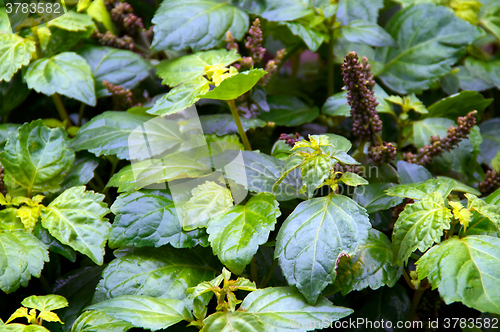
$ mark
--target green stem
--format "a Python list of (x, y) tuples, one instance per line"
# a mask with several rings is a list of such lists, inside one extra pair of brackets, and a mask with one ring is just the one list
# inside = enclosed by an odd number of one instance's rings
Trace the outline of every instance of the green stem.
[(242, 140), (246, 150), (251, 151), (252, 149), (249, 142), (248, 138), (245, 132), (238, 114), (234, 100), (230, 100), (226, 102), (228, 103), (228, 104), (236, 124), (238, 129), (238, 131)]
[(330, 96), (334, 94), (335, 90), (334, 73), (335, 75), (334, 68), (334, 30), (332, 27), (334, 24), (335, 20), (335, 16), (333, 16), (329, 25), (329, 37), (330, 37), (328, 45), (328, 54), (327, 58), (328, 74), (328, 96)]
[(62, 120), (64, 121), (65, 119), (67, 122), (67, 126), (71, 125), (72, 123), (70, 119), (64, 106), (60, 97), (57, 93), (56, 93), (52, 95), (52, 99), (53, 99), (55, 105), (61, 119)]
[(454, 229), (456, 225), (459, 222), (457, 221), (452, 221), (450, 227), (450, 229), (446, 231), (445, 238), (446, 239), (448, 239), (453, 236)]
[(278, 264), (278, 260), (276, 258), (273, 262), (267, 275), (260, 285), (258, 286), (261, 288), (262, 288), (266, 287), (270, 280), (274, 274), (274, 272)]
[(78, 124), (79, 128), (82, 124), (82, 121), (84, 113), (85, 107), (85, 103), (82, 102), (79, 110)]
[(420, 289), (416, 289), (413, 297), (409, 313), (407, 317), (408, 322), (409, 321), (413, 321), (414, 318), (418, 309), (419, 304), (422, 297), (426, 289), (427, 288), (418, 288)]

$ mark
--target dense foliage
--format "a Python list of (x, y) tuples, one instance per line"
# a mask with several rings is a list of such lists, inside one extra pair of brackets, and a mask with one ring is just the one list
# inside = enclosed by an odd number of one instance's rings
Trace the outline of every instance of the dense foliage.
[(124, 331), (131, 330), (276, 332), (324, 330), (357, 318), (394, 323), (381, 328), (391, 332), (405, 329), (396, 322), (422, 321), (426, 330), (438, 330), (453, 318), (462, 318), (454, 327), (469, 331), (488, 330), (500, 316), (500, 114), (496, 108), (500, 85), (500, 4), (495, 0), (179, 0), (143, 1), (95, 0), (63, 1), (66, 14), (14, 11), (13, 1), (0, 0), (0, 245), (0, 331)]

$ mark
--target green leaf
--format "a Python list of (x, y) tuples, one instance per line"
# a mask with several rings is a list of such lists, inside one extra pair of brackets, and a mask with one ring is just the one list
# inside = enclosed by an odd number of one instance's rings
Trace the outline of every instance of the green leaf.
[(111, 16), (106, 7), (104, 0), (93, 0), (89, 5), (87, 9), (87, 13), (94, 18), (95, 21), (102, 23), (105, 28), (110, 31), (115, 35), (117, 34), (116, 28), (112, 20)]
[(68, 306), (68, 302), (63, 296), (52, 294), (44, 296), (31, 296), (24, 299), (21, 303), (22, 306), (29, 308), (37, 309), (39, 311), (51, 311), (67, 307)]
[(471, 194), (465, 194), (468, 200), (468, 204), (467, 209), (471, 211), (476, 211), (481, 215), (488, 218), (490, 220), (496, 225), (499, 230), (500, 228), (500, 206), (489, 204), (480, 199), (476, 196)]
[(84, 58), (72, 52), (64, 52), (50, 58), (45, 58), (37, 60), (31, 63), (26, 73), (25, 78), (29, 88), (46, 95), (50, 96), (56, 93), (75, 99), (91, 106), (96, 106), (96, 98), (94, 84), (91, 69)]
[(369, 214), (377, 211), (384, 210), (394, 207), (402, 203), (403, 198), (395, 196), (393, 197), (387, 195), (385, 191), (390, 188), (394, 187), (394, 184), (390, 183), (373, 183), (358, 188), (354, 191), (353, 200), (365, 208)]
[(332, 287), (341, 292), (343, 296), (354, 290), (361, 290), (368, 287), (374, 290), (386, 285), (390, 287), (394, 286), (401, 276), (402, 272), (402, 267), (399, 268), (392, 265), (393, 257), (393, 250), (391, 242), (386, 235), (374, 229), (371, 229), (366, 243), (360, 246), (356, 254), (352, 257), (341, 256), (338, 262), (337, 273), (337, 277)]
[(219, 86), (216, 87), (212, 90), (206, 93), (202, 97), (208, 99), (228, 100), (232, 100), (237, 98), (245, 93), (251, 89), (267, 72), (261, 69), (253, 69), (248, 71), (242, 72), (234, 76), (224, 79)]
[(124, 159), (128, 160), (132, 159), (139, 160), (147, 159), (160, 154), (172, 148), (185, 141), (181, 136), (177, 122), (172, 120), (152, 118), (148, 116), (133, 114), (126, 112), (108, 111), (92, 118), (91, 120), (81, 127), (76, 136), (71, 142), (70, 147), (76, 151), (87, 150), (97, 156), (106, 155), (116, 155), (120, 159)]
[(195, 80), (190, 81), (172, 89), (166, 94), (162, 98), (158, 99), (153, 107), (146, 112), (150, 114), (163, 116), (177, 113), (193, 105), (205, 94), (209, 91), (209, 81), (204, 78), (200, 78)]
[(110, 83), (116, 85), (120, 85), (125, 89), (133, 89), (144, 79), (148, 76), (148, 73), (152, 66), (138, 54), (128, 50), (121, 50), (116, 48), (88, 45), (79, 51), (80, 55), (85, 58), (91, 69), (94, 78), (97, 97), (111, 96), (111, 93), (104, 87), (103, 82), (105, 80)]
[(377, 24), (373, 22), (366, 21), (360, 20), (352, 21), (346, 26), (342, 27), (341, 32), (346, 39), (351, 42), (369, 44), (367, 45), (380, 47), (383, 46), (388, 46), (397, 47), (396, 41), (381, 27)]
[(458, 72), (456, 75), (459, 81), (460, 89), (465, 90), (474, 90), (480, 92), (490, 89), (494, 87), (493, 85), (488, 83), (480, 77), (475, 74), (475, 73), (470, 71), (467, 67), (463, 66), (457, 66), (456, 69)]
[(199, 283), (213, 279), (216, 271), (211, 266), (213, 262), (212, 255), (204, 251), (193, 249), (175, 249), (168, 245), (157, 249), (147, 248), (132, 248), (115, 251), (116, 258), (107, 266), (102, 274), (103, 278), (96, 287), (96, 292), (94, 296), (94, 302), (99, 302), (122, 295), (136, 295), (183, 300), (190, 309), (194, 301), (188, 297), (187, 289), (198, 285)]
[(453, 120), (444, 118), (429, 118), (422, 120), (413, 122), (413, 134), (411, 139), (413, 144), (418, 148), (421, 148), (430, 143), (431, 136), (438, 136), (442, 138), (446, 137), (448, 128), (456, 123)]
[[(92, 34), (95, 28), (91, 27), (84, 31), (69, 31), (61, 29), (54, 27), (48, 28), (45, 30), (41, 27), (38, 28), (38, 35), (40, 43), (41, 50), (44, 57), (50, 57), (59, 53), (66, 52), (70, 50), (83, 39), (88, 39)], [(45, 31), (47, 35), (40, 34), (41, 31)]]
[(322, 45), (325, 38), (325, 34), (298, 22), (279, 22), (280, 25), (285, 25), (291, 32), (293, 34), (297, 36), (302, 39), (307, 46), (312, 52), (316, 52), (318, 48)]
[(2, 332), (50, 332), (45, 327), (38, 325), (27, 325), (15, 323), (11, 324), (10, 324), (3, 326), (2, 327)]
[(9, 232), (18, 231), (24, 231), (25, 229), (24, 225), (23, 224), (17, 214), (17, 208), (11, 208), (6, 208), (0, 211), (0, 231), (5, 231)]
[(344, 25), (356, 20), (363, 20), (373, 22), (377, 22), (379, 11), (381, 9), (384, 7), (384, 0), (339, 0), (339, 3), (337, 12), (337, 16), (340, 22)]
[(115, 219), (112, 226), (109, 238), (109, 244), (110, 248), (114, 248), (131, 246), (140, 247), (159, 247), (168, 243), (177, 248), (190, 248), (200, 244), (205, 244), (206, 240), (202, 231), (198, 230), (187, 232), (182, 230), (181, 223), (177, 216), (175, 205), (170, 194), (163, 191), (135, 191), (137, 192), (126, 193), (119, 196), (111, 207), (111, 211), (115, 214)]
[(497, 73), (500, 68), (500, 60), (497, 59), (488, 61), (481, 60), (471, 57), (467, 57), (464, 62), (465, 67), (473, 76), (478, 77), (489, 85), (492, 85), (498, 88), (500, 87), (500, 75)]
[[(244, 312), (251, 313), (262, 321), (265, 327), (260, 331), (273, 332), (277, 332), (290, 330), (309, 331), (315, 330), (318, 326), (325, 327), (324, 321), (330, 322), (336, 321), (351, 314), (354, 310), (342, 307), (335, 306), (324, 297), (320, 296), (315, 305), (311, 305), (305, 301), (302, 295), (294, 287), (274, 287), (257, 290), (251, 293), (246, 297), (240, 307)], [(298, 322), (303, 325), (300, 329), (295, 328)]]
[(225, 266), (235, 274), (241, 275), (247, 264), (248, 265), (257, 251), (259, 246), (267, 241), (270, 233), (274, 229), (277, 219), (281, 214), (278, 206), (278, 202), (274, 200), (274, 195), (267, 193), (261, 193), (254, 196), (244, 205), (238, 205), (234, 207), (220, 216), (216, 217), (210, 221), (207, 231), (210, 234), (209, 239), (214, 252)]
[(186, 215), (183, 217), (182, 226), (184, 230), (193, 230), (200, 227), (207, 227), (212, 220), (220, 216), (233, 206), (233, 198), (230, 191), (226, 186), (222, 186), (212, 181), (206, 181), (206, 182), (196, 187), (192, 190), (192, 196), (183, 207)]
[(63, 191), (71, 187), (83, 185), (87, 184), (94, 176), (94, 171), (97, 167), (99, 163), (99, 159), (89, 153), (85, 152), (77, 155), (75, 161), (64, 179), (61, 183), (61, 190)]
[(301, 165), (301, 176), (305, 187), (309, 197), (313, 196), (315, 189), (322, 185), (323, 181), (329, 176), (331, 165), (329, 156), (323, 155), (317, 155), (315, 156), (307, 157), (305, 161)]
[(164, 183), (175, 179), (188, 178), (196, 178), (207, 174), (211, 172), (210, 165), (205, 162), (201, 162), (193, 158), (193, 156), (181, 154), (168, 155), (162, 159), (151, 159), (142, 161), (123, 167), (119, 172), (115, 173), (108, 183), (106, 187), (118, 187), (118, 192), (129, 191), (142, 188), (155, 183)]
[(241, 40), (249, 28), (249, 21), (248, 14), (225, 1), (207, 0), (171, 0), (173, 1), (163, 2), (156, 12), (152, 20), (154, 27), (154, 38), (152, 43), (152, 47), (155, 51), (168, 50), (174, 50), (178, 51), (192, 49), (195, 51), (213, 49), (211, 48), (221, 47), (225, 40), (227, 31), (230, 31), (236, 40)]
[(492, 6), (483, 6), (483, 7), (480, 13), (480, 23), (490, 32), (495, 35), (497, 39), (500, 39), (500, 5), (495, 5), (493, 1), (491, 1)]
[(73, 163), (74, 159), (74, 152), (67, 148), (69, 144), (66, 133), (63, 128), (58, 128), (50, 129), (44, 126), (41, 119), (33, 122), (25, 124), (18, 129), (17, 133), (10, 133), (8, 142), (5, 147), (5, 151), (0, 154), (1, 161), (5, 171), (5, 181), (12, 186), (19, 186), (26, 190), (29, 195), (44, 192), (54, 192), (59, 190), (59, 185), (62, 181)]
[(99, 265), (103, 264), (104, 248), (108, 236), (110, 225), (104, 216), (109, 213), (106, 203), (103, 203), (104, 195), (96, 193), (92, 191), (85, 191), (85, 185), (68, 189), (60, 195), (45, 208), (42, 209), (42, 225), (58, 240), (62, 243), (88, 256), (94, 262)]
[(198, 52), (194, 54), (188, 55), (173, 59), (163, 60), (156, 67), (158, 76), (163, 79), (162, 83), (171, 87), (187, 82), (205, 75), (205, 67), (208, 66), (220, 65), (225, 67), (240, 59), (240, 55), (235, 50), (229, 51), (222, 49), (203, 52)]
[(344, 91), (337, 93), (327, 99), (321, 110), (321, 114), (326, 114), (332, 116), (342, 116), (349, 117), (351, 116), (350, 112), (351, 108), (347, 103), (347, 91)]
[(113, 318), (122, 320), (131, 324), (135, 327), (138, 327), (155, 331), (167, 328), (183, 320), (192, 320), (191, 314), (182, 301), (174, 299), (166, 299), (133, 295), (125, 295), (114, 298), (89, 306), (86, 310), (97, 310)]
[(500, 239), (488, 236), (468, 236), (461, 239), (454, 237), (432, 248), (421, 257), (417, 263), (417, 270), (419, 279), (428, 278), (434, 289), (438, 288), (440, 294), (447, 304), (458, 301), (479, 311), (500, 314), (499, 288), (497, 286), (500, 282), (500, 272), (497, 267), (500, 259)]
[(341, 255), (346, 254), (351, 256), (355, 254), (359, 246), (365, 243), (368, 236), (368, 231), (371, 227), (368, 217), (364, 209), (347, 197), (333, 194), (326, 197), (316, 198), (300, 203), (284, 222), (278, 234), (276, 245), (275, 257), (279, 259), (282, 270), (289, 284), (297, 287), (309, 303), (315, 303), (319, 295), (324, 288), (335, 280), (336, 261)]
[(309, 6), (309, 1), (297, 0), (265, 0), (262, 7), (257, 10), (249, 10), (249, 8), (244, 8), (248, 11), (254, 14), (256, 14), (264, 18), (269, 21), (292, 21), (297, 19), (308, 15), (314, 13), (314, 8), (311, 6)]
[(451, 11), (443, 7), (429, 3), (408, 7), (400, 10), (391, 18), (386, 27), (386, 31), (398, 42), (399, 48), (384, 47), (376, 50), (376, 60), (384, 64), (382, 71), (378, 73), (379, 78), (391, 89), (399, 93), (414, 92), (419, 92), (430, 87), (433, 81), (451, 71), (451, 66), (466, 53), (465, 47), (481, 36), (480, 29), (459, 18)]
[(368, 185), (369, 183), (367, 180), (356, 174), (351, 172), (344, 172), (339, 180), (347, 185), (355, 187), (357, 186), (364, 185)]
[(420, 165), (415, 164), (411, 164), (407, 162), (403, 161), (397, 161), (397, 169), (399, 177), (401, 184), (420, 183), (429, 180), (433, 178), (430, 172), (424, 167)]
[(29, 64), (36, 51), (36, 45), (34, 41), (27, 39), (25, 39), (15, 34), (7, 33), (2, 33), (0, 36), (0, 82), (4, 81), (8, 82), (20, 68)]
[[(220, 136), (230, 134), (238, 133), (237, 127), (231, 114), (213, 114), (211, 115), (205, 115), (199, 116), (199, 119), (191, 119), (179, 122), (181, 132), (184, 133), (197, 129), (200, 123), (204, 134), (216, 134)], [(255, 118), (247, 119), (240, 116), (240, 120), (245, 131), (265, 126), (267, 124), (262, 120)]]
[(210, 332), (214, 331), (223, 332), (249, 332), (266, 331), (264, 323), (254, 314), (241, 311), (236, 311), (232, 312), (217, 312), (209, 316), (203, 321), (204, 325), (200, 332)]
[(493, 101), (493, 99), (485, 99), (482, 94), (476, 91), (460, 91), (462, 92), (444, 98), (431, 105), (428, 109), (428, 114), (425, 114), (424, 117), (444, 117), (455, 120), (457, 117), (466, 115), (470, 112), (476, 110), (480, 115)]
[(85, 31), (89, 28), (96, 28), (91, 16), (82, 13), (78, 13), (74, 11), (69, 11), (64, 14), (48, 22), (47, 25), (49, 27), (53, 26), (63, 30), (72, 31)]
[(492, 162), (496, 155), (500, 150), (500, 132), (498, 129), (500, 125), (500, 118), (495, 118), (484, 122), (479, 126), (483, 140), (480, 147), (480, 153), (478, 157), (478, 162), (487, 164), (491, 166)]
[(113, 332), (125, 332), (134, 327), (130, 323), (117, 319), (112, 318), (99, 311), (87, 311), (82, 313), (74, 323), (71, 329), (71, 332), (98, 332), (102, 331)]
[(400, 214), (395, 224), (392, 238), (394, 249), (394, 263), (403, 266), (407, 261), (411, 254), (417, 249), (423, 252), (435, 243), (439, 243), (444, 230), (449, 230), (452, 216), (450, 210), (445, 207), (443, 198), (438, 192), (433, 192), (423, 198), (415, 203), (407, 205)]
[(447, 197), (455, 187), (455, 182), (453, 179), (445, 178), (440, 178), (438, 179), (431, 179), (424, 182), (418, 183), (413, 183), (398, 185), (394, 187), (388, 188), (386, 191), (388, 196), (395, 196), (414, 199), (416, 200), (421, 199), (428, 194), (435, 192), (439, 193), (443, 197)]
[(397, 96), (389, 96), (385, 98), (385, 100), (395, 104), (397, 104), (401, 106), (404, 113), (406, 113), (411, 110), (412, 110), (420, 114), (427, 114), (428, 112), (423, 103), (418, 99), (414, 93), (411, 94), (403, 97)]
[(271, 121), (280, 126), (294, 127), (311, 122), (319, 116), (319, 109), (316, 107), (312, 107), (295, 97), (291, 96), (271, 96), (267, 99), (270, 110), (269, 112), (261, 112), (259, 118), (267, 121)]
[(34, 236), (23, 231), (17, 231), (15, 232), (0, 232), (0, 289), (6, 293), (11, 293), (15, 291), (21, 286), (26, 287), (31, 277), (31, 276), (40, 277), (44, 263), (49, 261), (47, 246), (41, 242)]
[(77, 257), (77, 253), (70, 247), (62, 244), (51, 235), (46, 229), (42, 227), (40, 223), (37, 223), (32, 234), (48, 246), (49, 251), (59, 254), (66, 258), (72, 262), (75, 262)]

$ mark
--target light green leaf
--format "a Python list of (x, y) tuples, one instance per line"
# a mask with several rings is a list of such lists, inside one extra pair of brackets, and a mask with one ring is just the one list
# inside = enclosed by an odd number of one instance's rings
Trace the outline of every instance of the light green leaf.
[(36, 51), (36, 45), (34, 41), (23, 38), (15, 34), (7, 33), (0, 33), (0, 82), (4, 81), (8, 82), (20, 68), (29, 64)]
[(71, 332), (99, 332), (103, 331), (110, 332), (125, 332), (134, 327), (130, 323), (117, 319), (112, 318), (99, 311), (87, 311), (82, 313), (74, 323), (71, 329)]
[(431, 105), (428, 109), (428, 114), (425, 114), (424, 117), (444, 117), (455, 120), (457, 117), (466, 115), (470, 112), (476, 110), (479, 115), (493, 102), (493, 99), (485, 99), (482, 94), (476, 91), (461, 91), (461, 92), (444, 98)]
[(234, 76), (224, 79), (219, 86), (201, 96), (203, 98), (210, 99), (227, 100), (231, 100), (235, 99), (250, 90), (267, 72), (261, 69), (253, 69), (248, 71), (242, 72)]
[(171, 195), (163, 191), (134, 191), (136, 192), (126, 193), (119, 196), (111, 207), (111, 211), (115, 214), (115, 219), (112, 226), (109, 238), (109, 247), (114, 248), (131, 246), (140, 247), (159, 247), (169, 243), (174, 247), (178, 248), (193, 247), (198, 244), (207, 244), (205, 231), (197, 230), (190, 232), (183, 231), (176, 212), (175, 204), (172, 199)]
[(94, 84), (91, 69), (84, 58), (72, 52), (64, 52), (50, 58), (45, 58), (37, 60), (31, 63), (26, 73), (25, 78), (29, 88), (49, 96), (58, 93), (77, 100), (92, 106), (96, 106), (96, 98)]
[(233, 312), (217, 312), (209, 316), (203, 321), (204, 325), (200, 332), (249, 332), (266, 331), (264, 323), (254, 314), (241, 311), (235, 311)]
[(33, 122), (25, 124), (17, 130), (17, 134), (13, 132), (9, 134), (9, 139), (5, 147), (5, 151), (0, 154), (0, 158), (5, 171), (5, 180), (11, 187), (16, 186), (22, 187), (29, 195), (44, 192), (53, 192), (59, 190), (59, 185), (72, 165), (74, 160), (74, 152), (67, 148), (69, 144), (66, 133), (63, 128), (58, 128), (50, 129), (44, 126), (41, 119)]
[(336, 160), (344, 164), (349, 165), (360, 165), (360, 163), (358, 162), (348, 154), (346, 152), (337, 150), (337, 151), (334, 152), (331, 157)]
[(207, 227), (212, 220), (224, 213), (233, 206), (233, 199), (230, 191), (226, 186), (222, 186), (212, 181), (207, 181), (204, 183), (199, 185), (192, 190), (192, 196), (183, 207), (185, 214), (183, 218), (183, 230), (193, 230), (200, 227)]
[(466, 53), (465, 47), (481, 36), (481, 30), (456, 16), (453, 12), (446, 8), (429, 3), (408, 7), (398, 11), (390, 20), (386, 27), (386, 31), (397, 40), (399, 48), (384, 47), (376, 50), (376, 60), (383, 63), (383, 69), (378, 75), (385, 85), (398, 93), (417, 92), (428, 89), (435, 80), (451, 71), (451, 66)]
[(385, 191), (390, 188), (394, 187), (394, 184), (390, 183), (373, 183), (358, 188), (354, 191), (353, 200), (357, 202), (360, 205), (366, 208), (368, 214), (370, 214), (377, 211), (384, 210), (394, 207), (403, 202), (403, 198), (395, 196), (393, 197), (387, 195)]
[[(329, 322), (336, 321), (351, 314), (354, 310), (342, 307), (335, 306), (324, 297), (320, 296), (315, 305), (310, 305), (296, 289), (292, 287), (269, 287), (271, 288), (260, 289), (247, 295), (240, 307), (244, 312), (251, 313), (262, 321), (265, 327), (262, 331), (271, 332), (278, 332), (291, 330), (298, 331), (309, 331), (316, 330), (319, 326), (326, 327), (323, 322), (327, 321)], [(296, 326), (299, 321), (302, 326), (299, 328)]]
[(467, 209), (471, 211), (475, 211), (492, 221), (497, 227), (500, 231), (500, 206), (489, 204), (480, 199), (476, 196), (472, 194), (465, 194), (468, 200)]
[(397, 47), (396, 41), (381, 27), (377, 24), (373, 22), (366, 21), (360, 20), (352, 21), (346, 26), (342, 27), (341, 32), (343, 34), (344, 38), (351, 42), (369, 44), (367, 45), (380, 47), (383, 46), (388, 46)]
[(207, 66), (220, 65), (225, 67), (231, 64), (240, 58), (240, 55), (235, 50), (229, 51), (222, 49), (203, 52), (198, 52), (194, 54), (183, 56), (178, 58), (161, 61), (156, 67), (158, 76), (163, 79), (162, 83), (171, 87), (196, 79), (205, 75), (205, 67)]
[(203, 95), (209, 92), (209, 81), (204, 78), (200, 78), (195, 80), (190, 81), (172, 89), (166, 94), (162, 98), (158, 99), (153, 107), (147, 111), (147, 113), (157, 115), (163, 116), (177, 113), (196, 103), (201, 97)]
[(132, 295), (125, 295), (114, 298), (89, 306), (86, 310), (97, 310), (113, 318), (125, 321), (136, 327), (147, 329), (154, 331), (167, 328), (183, 320), (191, 321), (192, 317), (184, 302), (174, 299), (164, 299), (151, 297)]
[(271, 121), (280, 126), (285, 126), (292, 127), (311, 122), (319, 116), (319, 111), (317, 107), (312, 107), (295, 97), (291, 96), (271, 96), (267, 99), (270, 110), (269, 112), (260, 112), (259, 118), (267, 121)]
[(94, 262), (99, 265), (103, 264), (104, 249), (109, 233), (110, 225), (104, 216), (109, 212), (106, 203), (103, 203), (104, 195), (96, 193), (92, 191), (85, 191), (85, 186), (71, 187), (65, 191), (47, 206), (46, 208), (42, 209), (42, 224), (50, 233), (53, 236), (62, 243), (88, 256)]
[(38, 325), (27, 325), (15, 323), (13, 324), (8, 324), (4, 326), (2, 326), (2, 332), (49, 332), (49, 330), (42, 326)]
[(495, 35), (497, 39), (500, 39), (500, 6), (495, 4), (495, 2), (491, 1), (492, 6), (483, 6), (483, 7), (480, 13), (480, 22), (482, 26), (483, 26), (494, 35)]
[(464, 61), (465, 68), (475, 77), (478, 77), (489, 85), (492, 85), (500, 89), (500, 75), (498, 72), (500, 68), (500, 60), (496, 59), (488, 61), (481, 60), (471, 57), (467, 57)]
[(15, 208), (9, 207), (11, 208), (6, 208), (0, 211), (0, 231), (5, 231), (9, 232), (18, 231), (23, 231), (26, 229), (25, 228), (19, 217), (17, 215), (17, 208)]
[(302, 39), (307, 46), (312, 52), (316, 52), (318, 48), (322, 45), (325, 38), (325, 34), (298, 22), (279, 22), (280, 25), (284, 25), (289, 28), (292, 33)]
[(424, 146), (429, 144), (431, 136), (438, 136), (442, 138), (446, 137), (448, 128), (456, 123), (452, 120), (444, 118), (428, 118), (423, 120), (413, 122), (413, 134), (411, 139), (413, 144), (418, 148), (422, 148)]
[(397, 104), (401, 106), (404, 113), (406, 113), (411, 110), (413, 110), (418, 113), (421, 114), (427, 114), (428, 112), (422, 102), (416, 97), (414, 93), (413, 93), (408, 96), (401, 97), (397, 96), (390, 96), (386, 98), (385, 99), (385, 100), (395, 104)]
[[(183, 300), (188, 307), (192, 309), (193, 299), (188, 297), (187, 289), (196, 286), (200, 283), (214, 279), (216, 271), (210, 266), (213, 262), (212, 256), (210, 252), (194, 249), (175, 249), (168, 245), (157, 249), (147, 248), (132, 248), (115, 251), (116, 257), (105, 269), (102, 274), (103, 278), (96, 287), (96, 292), (94, 296), (94, 302), (99, 302), (122, 295), (136, 295)], [(204, 303), (210, 299), (205, 296)]]
[(249, 28), (249, 21), (248, 14), (225, 1), (207, 0), (173, 0), (163, 2), (156, 12), (152, 20), (154, 27), (154, 38), (152, 43), (152, 47), (155, 51), (168, 50), (173, 50), (178, 51), (192, 49), (195, 51), (206, 50), (222, 46), (225, 40), (227, 31), (230, 31), (236, 40), (241, 40)]
[(366, 243), (360, 246), (357, 252), (353, 257), (341, 256), (338, 262), (337, 273), (337, 278), (332, 286), (337, 291), (341, 291), (343, 296), (354, 290), (361, 290), (368, 287), (374, 290), (386, 285), (390, 287), (394, 286), (401, 276), (402, 272), (402, 267), (392, 266), (393, 256), (393, 250), (391, 242), (386, 235), (374, 229), (371, 229)]
[(96, 28), (91, 16), (82, 13), (78, 13), (70, 10), (64, 14), (48, 22), (47, 25), (49, 27), (53, 26), (63, 30), (72, 31), (85, 31), (89, 28)]
[(347, 91), (344, 91), (337, 93), (327, 99), (321, 110), (321, 114), (326, 114), (332, 116), (342, 116), (349, 117), (351, 116), (350, 111), (351, 109), (347, 102)]
[(329, 156), (323, 155), (314, 155), (316, 156), (307, 157), (305, 161), (301, 165), (301, 176), (305, 187), (309, 197), (313, 196), (315, 189), (322, 185), (323, 181), (329, 176), (331, 165)]
[(361, 185), (368, 185), (369, 183), (367, 180), (356, 174), (351, 172), (346, 172), (344, 173), (343, 173), (340, 179), (340, 181), (350, 186), (354, 186), (355, 187)]
[(179, 132), (179, 127), (176, 121), (164, 119), (153, 119), (149, 116), (132, 114), (127, 112), (108, 111), (94, 117), (88, 122), (80, 128), (76, 137), (72, 139), (70, 147), (76, 151), (87, 150), (97, 156), (106, 155), (117, 155), (118, 158), (128, 160), (132, 159), (139, 160), (147, 159), (160, 154), (172, 148), (185, 141)]
[(22, 306), (29, 308), (37, 309), (39, 311), (51, 311), (67, 307), (68, 306), (68, 302), (63, 296), (52, 294), (44, 296), (31, 296), (24, 299), (21, 303)]
[(400, 214), (395, 224), (392, 239), (394, 248), (394, 263), (403, 266), (407, 261), (411, 254), (417, 249), (423, 252), (435, 243), (439, 243), (444, 230), (449, 230), (452, 216), (450, 210), (445, 207), (443, 198), (438, 192), (433, 192), (423, 198), (415, 203), (407, 205)]
[(473, 235), (462, 238), (454, 237), (432, 248), (421, 257), (417, 263), (418, 279), (428, 278), (434, 289), (438, 288), (440, 294), (447, 304), (458, 301), (479, 311), (500, 314), (500, 272), (497, 267), (500, 261), (500, 239), (494, 237)]
[(85, 58), (91, 69), (94, 78), (97, 97), (111, 96), (111, 92), (109, 92), (103, 84), (104, 80), (115, 85), (120, 85), (125, 89), (133, 89), (143, 80), (147, 77), (152, 66), (138, 54), (128, 50), (121, 50), (116, 48), (88, 45), (78, 51), (80, 55)]
[(421, 199), (428, 194), (435, 192), (439, 193), (443, 197), (447, 197), (455, 187), (455, 182), (453, 179), (445, 178), (441, 178), (437, 179), (431, 179), (427, 181), (419, 183), (414, 183), (398, 185), (393, 187), (386, 190), (388, 196), (395, 196), (414, 199), (416, 200)]
[(326, 197), (316, 198), (300, 203), (284, 222), (278, 234), (276, 245), (275, 257), (279, 259), (282, 270), (289, 284), (297, 287), (309, 303), (315, 303), (319, 295), (324, 288), (335, 280), (336, 260), (343, 254), (354, 256), (359, 246), (365, 243), (368, 236), (368, 231), (371, 227), (368, 217), (364, 209), (347, 197), (333, 194)]
[(235, 274), (241, 275), (247, 264), (248, 265), (257, 251), (259, 246), (267, 241), (270, 233), (274, 229), (277, 219), (281, 214), (278, 206), (278, 202), (274, 199), (274, 195), (267, 193), (261, 193), (254, 196), (244, 205), (237, 205), (222, 215), (211, 220), (206, 231), (210, 234), (209, 239), (214, 252), (225, 266)]
[(26, 287), (31, 277), (31, 276), (40, 277), (44, 263), (49, 261), (47, 246), (41, 242), (34, 236), (23, 231), (17, 231), (15, 232), (0, 232), (0, 288), (3, 292), (8, 293), (14, 292), (21, 286)]
[(89, 15), (93, 17), (97, 22), (102, 23), (105, 28), (110, 31), (115, 35), (117, 34), (116, 28), (112, 20), (111, 16), (106, 7), (104, 0), (93, 0), (89, 5), (86, 11)]
[[(210, 115), (205, 115), (199, 116), (199, 120), (195, 118), (179, 122), (181, 132), (186, 133), (192, 130), (197, 130), (200, 123), (204, 134), (216, 134), (220, 136), (228, 134), (238, 133), (238, 130), (234, 120), (231, 114), (214, 114)], [(266, 122), (256, 118), (247, 119), (240, 116), (240, 120), (245, 131), (265, 126)]]

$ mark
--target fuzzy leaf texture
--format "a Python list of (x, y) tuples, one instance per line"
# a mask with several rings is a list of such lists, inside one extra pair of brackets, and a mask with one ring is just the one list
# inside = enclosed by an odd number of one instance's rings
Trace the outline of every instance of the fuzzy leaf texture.
[(277, 219), (281, 214), (278, 203), (275, 199), (274, 195), (267, 193), (261, 193), (254, 196), (244, 205), (237, 205), (222, 215), (217, 217), (210, 221), (207, 230), (213, 251), (219, 258), (223, 264), (227, 266), (234, 274), (241, 275), (244, 269), (250, 262), (257, 251), (259, 246), (267, 241), (270, 232), (274, 229)]
[(366, 210), (350, 199), (344, 196), (332, 194), (326, 197), (316, 198), (300, 203), (285, 221), (279, 231), (276, 243), (275, 257), (279, 259), (280, 266), (289, 284), (297, 287), (310, 304), (314, 304), (323, 289), (335, 280), (336, 274), (335, 270), (337, 259), (343, 254), (353, 256), (361, 245), (367, 242), (368, 231), (371, 227)]
[(42, 224), (50, 233), (53, 236), (63, 244), (67, 245), (87, 256), (95, 263), (99, 265), (103, 263), (104, 250), (111, 226), (104, 216), (109, 213), (106, 203), (103, 203), (104, 195), (96, 193), (92, 191), (86, 191), (84, 186), (70, 188), (65, 191), (47, 206), (46, 208), (42, 209)]
[(417, 249), (423, 252), (435, 243), (439, 243), (444, 230), (449, 230), (452, 216), (451, 211), (445, 207), (443, 198), (439, 193), (435, 192), (424, 197), (415, 203), (407, 205), (404, 210), (400, 214), (395, 224), (392, 239), (393, 243), (394, 263), (403, 266), (407, 261), (411, 254)]
[(434, 289), (438, 288), (440, 294), (447, 304), (458, 301), (479, 311), (500, 314), (500, 272), (498, 268), (500, 261), (500, 239), (488, 236), (469, 236), (462, 238), (454, 237), (432, 248), (420, 258), (416, 265), (419, 279), (428, 278)]

